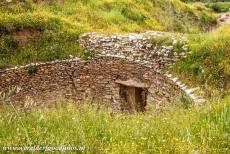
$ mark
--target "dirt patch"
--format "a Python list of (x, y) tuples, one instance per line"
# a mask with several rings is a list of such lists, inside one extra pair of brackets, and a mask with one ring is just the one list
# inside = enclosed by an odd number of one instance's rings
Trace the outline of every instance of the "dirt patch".
[[(14, 5), (12, 6), (17, 5), (20, 3), (24, 3), (26, 1), (22, 0), (8, 0), (10, 1), (2, 0), (4, 1), (0, 0), (0, 6), (10, 6)], [(32, 0), (33, 3), (63, 3), (66, 1), (64, 0)]]
[(230, 24), (230, 12), (226, 12), (228, 13), (219, 13), (218, 16), (218, 25), (221, 26)]
[(33, 0), (34, 3), (64, 3), (65, 0)]
[(28, 29), (23, 29), (15, 31), (14, 31), (11, 33), (15, 38), (18, 42), (23, 43), (27, 42), (32, 39), (41, 38), (43, 34), (42, 32), (34, 29), (30, 29), (26, 28)]

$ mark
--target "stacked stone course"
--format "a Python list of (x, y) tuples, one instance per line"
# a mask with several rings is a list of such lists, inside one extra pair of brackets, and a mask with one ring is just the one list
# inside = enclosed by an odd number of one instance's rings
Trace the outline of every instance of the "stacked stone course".
[[(99, 34), (94, 32), (92, 33), (86, 33), (80, 36), (79, 40), (79, 44), (85, 48), (85, 52), (91, 52), (92, 55), (100, 55), (107, 56), (118, 57), (133, 61), (151, 68), (154, 72), (159, 72), (165, 76), (181, 89), (186, 95), (190, 97), (192, 101), (198, 104), (203, 103), (205, 100), (201, 96), (197, 97), (194, 93), (199, 89), (197, 88), (189, 88), (175, 77), (169, 73), (163, 73), (162, 69), (168, 66), (170, 66), (175, 62), (185, 57), (190, 54), (188, 46), (186, 37), (180, 34), (170, 33), (166, 32), (152, 31), (148, 31), (141, 33), (117, 34), (109, 35)], [(180, 46), (179, 51), (178, 50), (178, 45)], [(153, 87), (149, 89), (154, 89)]]
[[(80, 36), (79, 40), (79, 44), (83, 46), (86, 50), (86, 52), (91, 52), (92, 55), (116, 56), (117, 56), (138, 62), (144, 64), (149, 64), (156, 69), (161, 69), (165, 67), (165, 66), (169, 66), (176, 61), (182, 58), (186, 57), (186, 53), (188, 49), (187, 41), (185, 37), (181, 35), (177, 35), (170, 33), (154, 31), (146, 31), (148, 32), (140, 33), (120, 34), (106, 35), (94, 33), (87, 33)], [(180, 53), (175, 50), (176, 46), (179, 42), (182, 45)], [(163, 38), (162, 42), (157, 43), (158, 39), (162, 39)]]
[[(188, 48), (186, 44), (183, 44), (183, 51), (179, 53), (175, 52), (173, 47), (173, 43), (177, 42), (176, 37), (172, 36), (172, 45), (165, 46), (165, 45), (156, 46), (150, 39), (164, 35), (164, 33), (148, 31), (148, 32), (136, 34), (119, 34), (108, 36), (94, 33), (84, 34), (79, 38), (79, 42), (86, 50), (86, 52), (92, 52), (93, 58), (86, 61), (83, 61), (78, 58), (74, 58), (65, 60), (48, 62), (49, 63), (36, 63), (3, 70), (0, 70), (0, 91), (6, 93), (13, 87), (19, 87), (19, 91), (11, 94), (10, 98), (16, 102), (24, 100), (29, 97), (40, 101), (45, 100), (44, 102), (52, 102), (56, 96), (60, 94), (80, 102), (86, 99), (91, 102), (104, 104), (109, 106), (116, 110), (120, 110), (121, 104), (121, 99), (119, 93), (119, 87), (120, 85), (115, 82), (118, 80), (126, 81), (130, 79), (138, 82), (147, 84), (149, 85), (148, 94), (148, 102), (154, 102), (159, 105), (163, 105), (171, 103), (175, 98), (183, 94), (187, 95), (194, 101), (200, 102), (204, 99), (198, 99), (194, 94), (195, 89), (190, 89), (188, 88), (170, 74), (162, 71), (163, 67), (170, 65), (175, 61), (186, 56), (185, 53)], [(28, 71), (32, 66), (35, 68), (34, 72), (30, 73)], [(179, 37), (180, 41), (186, 40), (182, 36)]]
[(149, 93), (152, 101), (161, 102), (171, 102), (173, 98), (181, 93), (181, 90), (173, 82), (169, 80), (161, 73), (153, 71), (150, 67), (139, 64), (138, 63), (121, 58), (115, 57), (102, 56), (86, 61), (82, 61), (78, 59), (73, 60), (59, 61), (41, 64), (34, 64), (38, 68), (34, 74), (28, 74), (28, 68), (32, 65), (1, 71), (0, 76), (0, 90), (7, 93), (10, 87), (18, 86), (21, 90), (10, 97), (15, 101), (22, 100), (29, 96), (39, 100), (52, 100), (60, 91), (65, 97), (74, 99), (80, 102), (85, 99), (94, 102), (98, 102), (110, 106), (116, 110), (120, 110), (119, 85), (114, 82), (117, 80), (124, 80), (132, 79), (149, 84), (155, 89)]

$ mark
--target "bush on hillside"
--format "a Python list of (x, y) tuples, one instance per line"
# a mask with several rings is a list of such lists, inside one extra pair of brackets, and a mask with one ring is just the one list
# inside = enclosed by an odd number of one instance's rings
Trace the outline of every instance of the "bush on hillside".
[(230, 11), (230, 3), (226, 3), (218, 2), (216, 3), (206, 3), (205, 6), (212, 9), (216, 12), (221, 13), (222, 12), (226, 12)]
[(230, 76), (229, 72), (230, 64), (229, 66), (230, 46), (230, 27), (228, 26), (223, 28), (222, 28), (216, 32), (209, 34), (190, 35), (189, 39), (190, 41), (190, 48), (192, 53), (186, 58), (176, 63), (174, 69), (173, 67), (174, 72), (175, 72), (183, 78), (195, 82), (200, 85), (207, 86), (207, 85), (220, 90), (224, 93), (221, 93), (224, 95), (230, 87)]

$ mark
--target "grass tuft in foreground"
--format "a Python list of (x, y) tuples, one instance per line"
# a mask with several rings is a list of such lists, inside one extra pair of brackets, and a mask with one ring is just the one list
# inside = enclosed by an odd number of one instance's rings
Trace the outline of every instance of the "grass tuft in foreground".
[(119, 153), (208, 153), (226, 153), (230, 152), (230, 99), (226, 99), (218, 103), (211, 103), (199, 109), (192, 108), (186, 109), (179, 106), (175, 106), (161, 112), (153, 111), (147, 111), (147, 113), (133, 114), (110, 114), (109, 110), (102, 107), (94, 107), (87, 105), (76, 106), (69, 101), (63, 101), (53, 108), (34, 108), (15, 112), (11, 106), (3, 105), (0, 110), (0, 147), (5, 146), (62, 146), (84, 146), (96, 152)]

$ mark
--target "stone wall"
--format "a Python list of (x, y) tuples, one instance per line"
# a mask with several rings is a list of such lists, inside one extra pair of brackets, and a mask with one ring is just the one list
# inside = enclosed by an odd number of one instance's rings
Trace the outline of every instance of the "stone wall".
[[(120, 110), (122, 101), (120, 95), (120, 85), (117, 81), (124, 83), (130, 80), (134, 83), (141, 85), (148, 85), (148, 102), (154, 102), (158, 105), (164, 105), (173, 102), (174, 98), (184, 94), (188, 96), (195, 102), (203, 102), (203, 99), (195, 96), (194, 92), (197, 88), (190, 89), (184, 84), (170, 74), (162, 71), (163, 68), (172, 64), (176, 61), (186, 56), (185, 54), (188, 49), (186, 40), (183, 36), (167, 33), (152, 31), (148, 31), (144, 33), (140, 33), (105, 35), (94, 33), (83, 34), (78, 40), (81, 45), (85, 48), (85, 52), (90, 52), (92, 56), (90, 60), (84, 61), (77, 58), (59, 61), (55, 61), (46, 63), (32, 64), (4, 70), (0, 70), (0, 91), (9, 94), (10, 99), (16, 102), (22, 102), (28, 98), (32, 98), (39, 102), (43, 102), (47, 103), (52, 102), (59, 95), (76, 100), (77, 102), (81, 102), (86, 99), (90, 102), (95, 103), (104, 104), (111, 107), (115, 110)], [(17, 90), (11, 91), (12, 87), (17, 87)]]
[(107, 35), (95, 33), (86, 33), (80, 36), (79, 40), (79, 44), (85, 48), (85, 52), (91, 52), (92, 55), (96, 55), (117, 56), (135, 61), (139, 63), (149, 64), (156, 69), (160, 70), (166, 66), (170, 66), (174, 62), (182, 58), (186, 57), (186, 53), (188, 49), (187, 41), (185, 37), (179, 34), (175, 34), (166, 32), (151, 31), (147, 31), (143, 33), (139, 33), (119, 34)]
[(7, 93), (10, 88), (15, 86), (20, 89), (18, 92), (12, 93), (10, 97), (12, 100), (19, 101), (26, 99), (28, 96), (41, 101), (43, 100), (50, 101), (59, 94), (61, 94), (68, 98), (71, 98), (80, 101), (87, 99), (92, 102), (97, 103), (102, 103), (112, 107), (115, 111), (120, 109), (119, 85), (114, 81), (119, 80), (123, 80), (123, 81), (131, 79), (140, 82), (148, 84), (150, 86), (149, 97), (152, 101), (165, 103), (170, 102), (175, 97), (180, 95), (181, 91), (179, 87), (174, 82), (170, 80), (163, 74), (152, 69), (146, 65), (139, 64), (130, 60), (117, 57), (101, 56), (87, 61), (82, 61), (79, 59), (74, 59), (37, 64), (32, 64), (20, 67), (8, 69), (0, 71), (0, 91)]
[[(162, 69), (168, 66), (172, 66), (173, 63), (181, 59), (186, 57), (189, 53), (189, 49), (187, 39), (182, 34), (178, 34), (166, 32), (152, 31), (147, 31), (140, 33), (118, 34), (108, 35), (96, 33), (86, 33), (80, 36), (78, 41), (81, 46), (85, 48), (85, 52), (93, 57), (97, 55), (117, 57), (126, 59), (148, 67), (152, 69), (152, 71), (157, 72), (165, 76), (169, 80), (173, 82), (175, 86), (179, 87), (183, 93), (189, 97), (194, 103), (199, 104), (205, 101), (202, 96), (196, 96), (195, 93), (200, 88), (189, 88), (175, 77), (169, 73), (163, 73)], [(150, 87), (149, 91), (155, 91), (154, 87)], [(172, 90), (172, 94), (174, 93)]]

